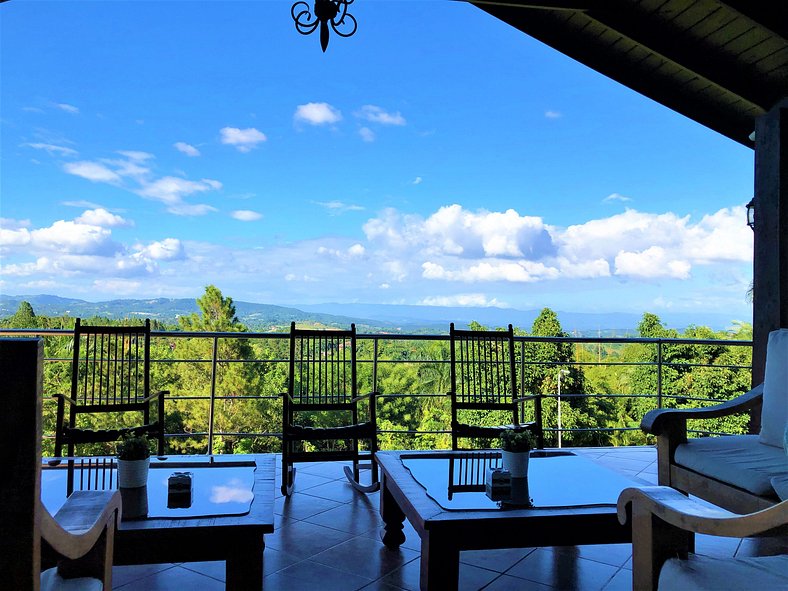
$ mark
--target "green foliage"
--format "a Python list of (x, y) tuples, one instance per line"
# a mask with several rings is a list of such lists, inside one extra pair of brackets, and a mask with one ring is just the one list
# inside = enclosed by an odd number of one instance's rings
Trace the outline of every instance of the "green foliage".
[(502, 432), (500, 438), (500, 446), (502, 450), (512, 452), (526, 452), (531, 450), (533, 446), (533, 438), (531, 432), (526, 430), (520, 431), (516, 431), (512, 429), (509, 429)]
[(117, 455), (118, 459), (126, 461), (142, 460), (150, 457), (150, 452), (148, 440), (144, 435), (127, 435), (117, 444)]

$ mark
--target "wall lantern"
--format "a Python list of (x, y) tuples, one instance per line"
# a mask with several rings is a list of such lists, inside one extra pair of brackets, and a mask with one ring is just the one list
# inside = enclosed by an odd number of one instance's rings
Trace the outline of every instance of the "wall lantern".
[(298, 32), (303, 35), (309, 35), (319, 27), (321, 48), (325, 53), (329, 40), (329, 24), (336, 34), (342, 37), (351, 37), (357, 30), (357, 20), (347, 12), (349, 6), (355, 0), (315, 0), (313, 9), (314, 15), (305, 1), (296, 2), (291, 9), (291, 14)]
[(755, 199), (754, 197), (746, 205), (747, 224), (754, 232), (755, 222)]

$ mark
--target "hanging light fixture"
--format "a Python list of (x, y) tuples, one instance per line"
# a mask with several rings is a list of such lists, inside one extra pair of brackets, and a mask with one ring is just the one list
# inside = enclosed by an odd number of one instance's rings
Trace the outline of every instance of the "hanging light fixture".
[(291, 14), (298, 32), (303, 35), (309, 35), (319, 27), (321, 48), (325, 53), (329, 40), (329, 24), (336, 34), (342, 37), (351, 37), (357, 30), (357, 20), (347, 12), (349, 6), (355, 0), (315, 0), (313, 9), (314, 15), (305, 1), (296, 2), (291, 9)]
[(747, 203), (746, 208), (747, 220), (747, 224), (754, 232), (755, 222), (755, 199), (754, 197)]

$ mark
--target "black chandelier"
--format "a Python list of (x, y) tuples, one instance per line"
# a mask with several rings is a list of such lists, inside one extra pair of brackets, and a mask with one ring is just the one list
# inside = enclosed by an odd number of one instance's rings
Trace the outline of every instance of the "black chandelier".
[(320, 27), (320, 38), (321, 48), (325, 53), (329, 40), (329, 23), (336, 34), (342, 37), (351, 37), (357, 30), (357, 20), (347, 12), (349, 6), (355, 0), (314, 0), (313, 15), (306, 1), (296, 2), (291, 9), (291, 14), (298, 32), (305, 36), (310, 34)]

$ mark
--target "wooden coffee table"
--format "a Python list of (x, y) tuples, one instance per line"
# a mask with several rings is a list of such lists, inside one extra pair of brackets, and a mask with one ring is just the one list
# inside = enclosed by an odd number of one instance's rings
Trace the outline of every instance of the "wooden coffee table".
[[(263, 563), (264, 535), (274, 531), (273, 505), (274, 495), (275, 463), (273, 454), (248, 456), (215, 456), (211, 458), (204, 456), (171, 456), (163, 463), (169, 466), (151, 467), (151, 475), (162, 474), (169, 468), (175, 471), (189, 471), (191, 466), (203, 466), (211, 460), (218, 466), (227, 462), (246, 461), (255, 465), (252, 490), (254, 494), (248, 513), (236, 515), (201, 516), (176, 518), (151, 518), (121, 521), (115, 534), (114, 565), (121, 565), (226, 560), (226, 589), (260, 591), (263, 580)], [(53, 514), (65, 496), (64, 480), (59, 479), (58, 484), (47, 486), (47, 478), (43, 476), (42, 499)], [(200, 487), (200, 473), (195, 469), (194, 487)], [(43, 474), (49, 468), (45, 464)]]
[(484, 495), (484, 469), (476, 460), (497, 462), (497, 453), (477, 454), (466, 452), (378, 452), (376, 459), (382, 471), (381, 516), (386, 526), (382, 538), (387, 547), (394, 549), (404, 543), (403, 525), (406, 517), (421, 538), (420, 588), (424, 590), (457, 589), (460, 551), (465, 550), (593, 544), (631, 543), (631, 528), (619, 524), (616, 513), (616, 501), (621, 490), (636, 483), (602, 466), (570, 453), (558, 451), (532, 452), (527, 486), (533, 499), (533, 507), (501, 507)]

